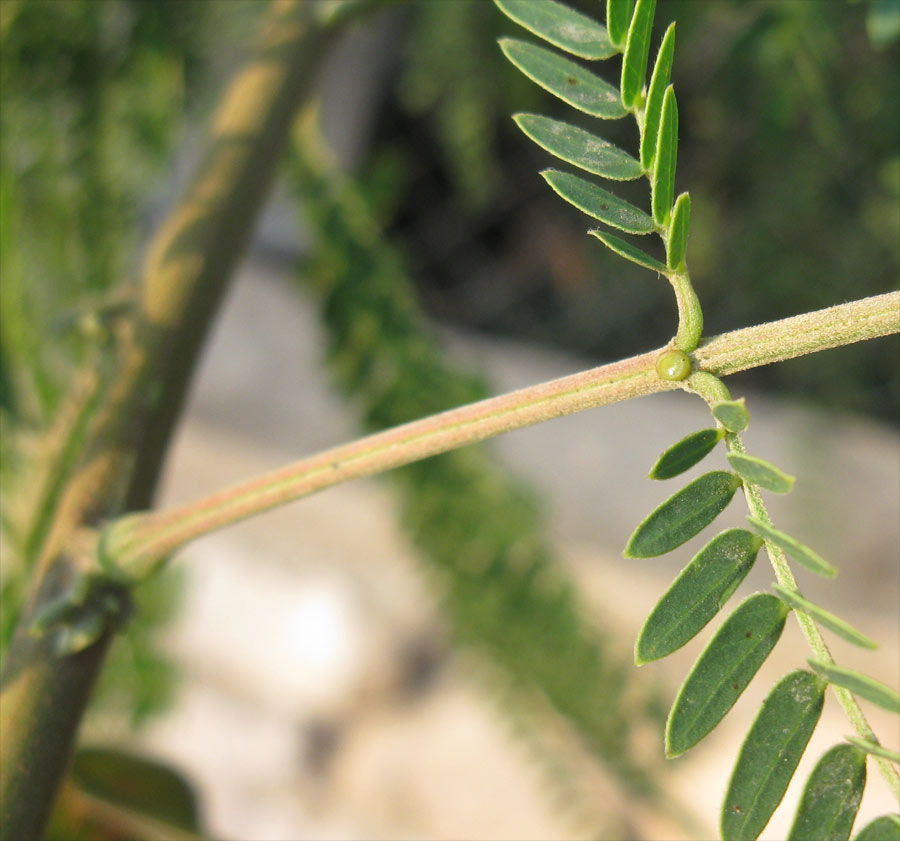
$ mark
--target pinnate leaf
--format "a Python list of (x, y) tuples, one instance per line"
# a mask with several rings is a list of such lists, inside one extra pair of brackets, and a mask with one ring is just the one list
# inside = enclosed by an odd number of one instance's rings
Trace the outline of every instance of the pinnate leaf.
[(900, 838), (900, 815), (890, 814), (878, 817), (865, 826), (855, 837), (855, 841), (898, 841)]
[(722, 807), (720, 826), (722, 838), (731, 841), (751, 841), (758, 837), (781, 801), (802, 755), (819, 720), (823, 706), (825, 684), (813, 674), (804, 670), (797, 670), (784, 677), (769, 693), (741, 747)]
[(646, 268), (662, 273), (666, 272), (666, 266), (662, 263), (626, 241), (614, 235), (596, 229), (592, 229), (587, 232), (598, 239), (614, 252), (631, 261)]
[(586, 69), (548, 49), (515, 39), (503, 38), (499, 42), (504, 54), (521, 72), (546, 90), (578, 110), (603, 119), (619, 119), (627, 113), (623, 106), (617, 89)]
[(649, 473), (649, 478), (660, 480), (668, 479), (680, 474), (697, 464), (709, 453), (724, 436), (724, 430), (716, 428), (711, 428), (698, 431), (687, 436), (666, 450), (659, 458)]
[(850, 744), (840, 744), (833, 747), (823, 755), (811, 773), (803, 793), (787, 841), (807, 841), (812, 838), (821, 841), (847, 841), (860, 804), (866, 780), (865, 753)]
[(607, 0), (607, 10), (606, 21), (609, 36), (612, 42), (618, 46), (624, 46), (632, 11), (633, 0)]
[(749, 413), (745, 406), (745, 397), (737, 400), (721, 401), (713, 403), (711, 407), (712, 414), (727, 431), (737, 433), (746, 429), (749, 424)]
[(778, 493), (787, 493), (792, 489), (795, 478), (785, 473), (769, 462), (754, 456), (741, 453), (728, 453), (727, 458), (732, 467), (742, 478), (767, 490)]
[(631, 180), (641, 176), (642, 170), (639, 162), (627, 153), (610, 143), (578, 127), (535, 114), (518, 114), (513, 118), (525, 134), (544, 149), (564, 161), (592, 173), (614, 180)]
[(532, 0), (493, 0), (499, 9), (511, 19), (539, 37), (572, 54), (582, 58), (595, 60), (608, 58), (620, 51), (612, 43), (604, 26), (579, 12), (553, 0), (543, 0), (539, 3)]
[(624, 551), (625, 558), (646, 558), (663, 554), (681, 545), (705, 528), (728, 504), (740, 484), (740, 480), (735, 474), (725, 471), (714, 471), (700, 476), (660, 505), (641, 523), (632, 535)]
[(900, 714), (900, 695), (897, 691), (874, 679), (858, 672), (831, 664), (822, 663), (814, 660), (807, 660), (812, 668), (833, 684), (844, 687), (853, 693), (893, 713)]
[(773, 584), (772, 588), (781, 599), (792, 608), (807, 614), (813, 618), (816, 622), (832, 631), (845, 640), (864, 648), (873, 649), (878, 647), (877, 643), (857, 630), (847, 622), (802, 597), (799, 593), (787, 589), (777, 584)]
[(900, 764), (900, 752), (891, 750), (868, 740), (852, 736), (847, 736), (847, 741), (856, 746), (867, 753), (887, 759), (895, 763)]
[(762, 540), (744, 529), (729, 529), (716, 536), (691, 560), (651, 612), (640, 631), (635, 647), (635, 663), (639, 665), (668, 655), (692, 639), (715, 615), (753, 566)]
[(789, 535), (754, 517), (748, 516), (748, 520), (752, 528), (766, 540), (779, 547), (796, 561), (810, 570), (825, 577), (833, 577), (837, 572), (836, 568), (819, 556), (816, 552)]
[(644, 85), (649, 53), (649, 47), (655, 10), (656, 0), (637, 0), (633, 16), (629, 27), (622, 65), (621, 86), (621, 97), (624, 107), (629, 108), (639, 105)]
[(754, 594), (741, 603), (722, 625), (695, 663), (680, 689), (668, 718), (666, 730), (666, 756), (674, 757), (688, 750), (714, 729), (734, 704), (771, 651), (782, 633), (788, 608), (776, 598), (768, 594)]
[(689, 194), (685, 192), (680, 195), (676, 201), (673, 209), (669, 232), (669, 237), (667, 245), (667, 264), (671, 270), (682, 271), (686, 268), (685, 259), (686, 246), (689, 235), (691, 203)]
[(653, 219), (643, 211), (591, 182), (566, 172), (550, 169), (541, 173), (556, 193), (573, 205), (594, 218), (628, 233), (639, 234), (647, 234), (654, 230)]
[(677, 157), (678, 137), (678, 111), (673, 87), (670, 85), (665, 92), (651, 186), (651, 201), (654, 220), (662, 227), (668, 227), (674, 196), (674, 187)]
[(668, 27), (660, 46), (650, 83), (645, 110), (643, 133), (641, 138), (640, 155), (642, 166), (649, 171), (653, 169), (655, 159), (660, 122), (665, 91), (669, 85), (674, 51), (675, 22)]

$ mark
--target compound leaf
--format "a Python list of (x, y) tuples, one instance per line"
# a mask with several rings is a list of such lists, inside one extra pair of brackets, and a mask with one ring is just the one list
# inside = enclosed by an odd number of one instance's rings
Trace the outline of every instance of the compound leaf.
[(713, 617), (752, 568), (763, 540), (743, 529), (729, 529), (716, 536), (691, 560), (651, 612), (640, 631), (635, 647), (635, 663), (639, 665), (668, 655), (692, 639)]
[(808, 661), (812, 668), (824, 677), (831, 683), (845, 688), (857, 695), (893, 713), (900, 713), (900, 695), (897, 691), (874, 679), (858, 672), (831, 664), (826, 664), (810, 659)]
[(810, 616), (820, 624), (847, 641), (867, 649), (874, 649), (878, 647), (877, 643), (857, 630), (847, 622), (802, 597), (799, 593), (787, 589), (777, 584), (771, 584), (772, 588), (781, 599), (792, 608)]
[(628, 233), (639, 234), (646, 234), (655, 230), (652, 218), (641, 210), (591, 182), (574, 175), (557, 170), (549, 169), (541, 173), (555, 192), (567, 201), (590, 216)]
[(660, 480), (668, 479), (680, 474), (692, 467), (704, 458), (724, 436), (724, 429), (710, 428), (697, 431), (687, 436), (666, 450), (659, 458), (649, 473), (649, 478)]
[(669, 25), (662, 41), (651, 78), (645, 110), (643, 132), (641, 140), (640, 152), (641, 164), (646, 171), (652, 170), (655, 158), (664, 95), (669, 83), (673, 60), (674, 48), (675, 22)]
[(833, 577), (837, 572), (836, 568), (827, 562), (811, 549), (785, 533), (754, 517), (747, 516), (752, 528), (765, 539), (779, 547), (799, 563), (814, 572), (825, 577)]
[(623, 257), (635, 263), (651, 270), (664, 273), (667, 267), (662, 263), (626, 241), (614, 235), (596, 229), (592, 229), (587, 232), (597, 238), (613, 251)]
[(618, 90), (586, 69), (548, 49), (515, 39), (503, 38), (498, 41), (505, 55), (521, 72), (546, 90), (578, 110), (603, 119), (619, 119), (627, 113), (621, 103)]
[(725, 471), (714, 471), (700, 476), (660, 505), (640, 524), (632, 535), (624, 551), (625, 557), (634, 558), (652, 557), (663, 554), (681, 545), (705, 528), (728, 504), (740, 484), (740, 479), (735, 474)]
[(673, 209), (667, 246), (667, 263), (670, 269), (678, 271), (685, 271), (685, 256), (687, 241), (689, 236), (691, 204), (689, 194), (685, 192), (680, 195), (676, 201)]
[(778, 493), (787, 493), (792, 489), (795, 478), (785, 473), (769, 462), (757, 457), (741, 453), (727, 453), (727, 459), (733, 468), (742, 478), (767, 490)]
[(645, 80), (656, 0), (637, 0), (633, 16), (629, 27), (622, 65), (621, 86), (621, 102), (627, 109), (639, 105)]
[(752, 841), (761, 833), (782, 799), (799, 761), (820, 718), (823, 705), (825, 684), (813, 674), (804, 670), (797, 670), (784, 677), (769, 693), (741, 747), (722, 806), (720, 825), (721, 837), (730, 841)]
[(897, 841), (900, 837), (900, 815), (892, 814), (877, 817), (864, 827), (855, 837), (855, 841)]
[(737, 400), (721, 401), (713, 403), (711, 407), (712, 414), (722, 425), (728, 431), (737, 433), (746, 429), (749, 424), (749, 413), (745, 406), (745, 397)]
[(891, 750), (866, 739), (852, 736), (847, 736), (846, 740), (867, 753), (887, 759), (895, 763), (900, 764), (900, 752)]
[(641, 165), (636, 159), (614, 145), (576, 126), (538, 115), (525, 113), (516, 115), (514, 119), (522, 131), (532, 140), (547, 151), (564, 161), (594, 174), (615, 180), (630, 180), (642, 176)]
[(537, 3), (532, 0), (493, 0), (499, 9), (511, 19), (531, 32), (552, 44), (578, 57), (594, 60), (608, 58), (619, 51), (613, 44), (604, 26), (579, 12), (553, 0), (543, 0)]
[(811, 773), (803, 793), (787, 841), (807, 841), (812, 838), (821, 841), (847, 841), (860, 804), (866, 781), (866, 761), (864, 752), (849, 744), (839, 744), (828, 750), (821, 758)]
[(743, 601), (725, 621), (695, 663), (679, 691), (667, 721), (666, 732), (666, 756), (673, 757), (685, 752), (715, 728), (739, 697), (779, 639), (789, 609), (775, 597), (768, 594), (755, 594)]
[(607, 7), (606, 22), (609, 36), (612, 42), (620, 47), (624, 46), (632, 10), (632, 0), (607, 0)]
[(670, 85), (665, 92), (651, 186), (651, 203), (654, 220), (662, 227), (668, 227), (674, 196), (674, 186), (677, 158), (678, 136), (678, 110), (673, 87)]

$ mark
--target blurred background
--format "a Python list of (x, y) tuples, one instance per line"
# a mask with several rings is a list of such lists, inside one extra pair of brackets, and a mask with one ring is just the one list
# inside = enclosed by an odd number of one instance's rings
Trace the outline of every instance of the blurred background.
[[(793, 628), (721, 728), (682, 760), (662, 761), (662, 726), (674, 692), (709, 632), (666, 661), (635, 671), (629, 653), (643, 618), (703, 539), (638, 567), (619, 556), (635, 524), (671, 490), (643, 479), (661, 449), (710, 421), (700, 401), (669, 393), (509, 434), (486, 448), (327, 492), (195, 544), (141, 595), (140, 613), (117, 646), (84, 731), (84, 753), (53, 831), (58, 838), (134, 836), (137, 804), (103, 788), (110, 776), (161, 780), (146, 797), (181, 804), (162, 817), (180, 827), (198, 810), (208, 836), (267, 838), (709, 838), (717, 804), (746, 725), (774, 679), (802, 663), (802, 643)], [(638, 138), (630, 120), (598, 126), (573, 114), (507, 64), (495, 42), (504, 34), (528, 38), (485, 0), (387, 2), (339, 41), (320, 72), (321, 122), (336, 164), (288, 161), (216, 327), (169, 459), (159, 504), (175, 504), (375, 428), (663, 345), (672, 333), (676, 310), (668, 286), (585, 236), (587, 219), (553, 195), (537, 173), (552, 161), (518, 132), (510, 114), (529, 110), (576, 122), (631, 150)], [(56, 418), (72, 372), (97, 342), (84, 317), (102, 318), (137, 274), (143, 247), (192, 176), (210, 115), (267, 5), (259, 0), (1, 0), (0, 5), (0, 395), (4, 428), (38, 433)], [(693, 195), (693, 228), (687, 257), (711, 334), (896, 289), (900, 267), (900, 6), (891, 0), (704, 3), (658, 0), (656, 33), (678, 20), (674, 81), (681, 111), (678, 188)], [(736, 375), (728, 383), (752, 410), (748, 447), (799, 477), (794, 494), (772, 502), (775, 523), (819, 548), (842, 572), (839, 584), (803, 579), (803, 590), (883, 643), (865, 656), (835, 644), (836, 657), (898, 685), (900, 343), (891, 337)], [(4, 516), (13, 519), (16, 488), (34, 455), (18, 436), (3, 436)], [(1, 641), (7, 645), (27, 579), (4, 550)], [(794, 800), (811, 763), (848, 728), (831, 706), (788, 796)], [(891, 807), (874, 774), (864, 808), (873, 816)], [(360, 214), (385, 236), (369, 252), (356, 239)], [(879, 734), (896, 749), (897, 723), (874, 713)], [(764, 838), (784, 835), (792, 814), (783, 806)], [(761, 563), (737, 597), (771, 580)], [(128, 766), (114, 748), (161, 764)], [(339, 195), (328, 217), (317, 183)], [(601, 3), (570, 3), (596, 16)]]

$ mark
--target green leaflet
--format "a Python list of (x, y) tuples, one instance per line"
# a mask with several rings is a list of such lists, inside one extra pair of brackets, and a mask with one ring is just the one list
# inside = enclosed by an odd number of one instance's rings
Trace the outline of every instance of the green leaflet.
[(785, 533), (754, 517), (747, 516), (752, 528), (765, 539), (779, 547), (796, 561), (812, 571), (825, 577), (833, 577), (837, 572), (836, 568), (827, 562), (811, 549)]
[(784, 602), (794, 609), (806, 613), (819, 623), (847, 641), (865, 648), (874, 649), (879, 646), (876, 642), (855, 629), (848, 623), (804, 598), (798, 593), (787, 589), (777, 584), (771, 584), (772, 588)]
[(578, 110), (603, 119), (619, 119), (627, 113), (621, 103), (617, 89), (582, 67), (550, 50), (526, 42), (504, 37), (499, 43), (505, 55), (520, 71), (546, 90)]
[(113, 749), (84, 747), (76, 752), (72, 765), (72, 778), (78, 788), (106, 803), (165, 824), (156, 830), (168, 837), (183, 837), (185, 829), (191, 836), (200, 832), (199, 815), (196, 793), (184, 778), (166, 765), (147, 758)]
[(749, 424), (749, 414), (745, 406), (745, 397), (735, 400), (718, 401), (712, 404), (711, 409), (712, 414), (722, 425), (727, 431), (737, 433), (746, 429)]
[(511, 19), (539, 37), (572, 54), (582, 58), (595, 60), (608, 58), (620, 51), (612, 43), (605, 27), (588, 17), (554, 0), (543, 0), (539, 4), (529, 0), (493, 0), (498, 8)]
[(564, 161), (594, 174), (614, 180), (631, 180), (642, 176), (641, 165), (636, 159), (614, 145), (578, 127), (539, 115), (522, 113), (515, 115), (514, 119), (521, 130), (532, 140), (547, 151)]
[(651, 182), (651, 204), (654, 219), (660, 227), (668, 227), (674, 196), (674, 186), (677, 158), (678, 134), (678, 111), (673, 87), (670, 85), (665, 92), (654, 166)]
[(802, 755), (819, 720), (824, 702), (824, 683), (806, 670), (797, 670), (784, 677), (769, 693), (743, 743), (731, 777), (720, 815), (720, 832), (724, 841), (751, 841), (758, 837), (781, 801)]
[(666, 756), (674, 757), (688, 750), (714, 729), (734, 704), (778, 640), (783, 629), (788, 610), (777, 598), (768, 594), (755, 594), (744, 600), (726, 620), (698, 658), (680, 689), (668, 718), (666, 729)]
[(645, 79), (656, 0), (637, 0), (633, 16), (629, 27), (622, 65), (621, 84), (621, 102), (627, 109), (640, 105)]
[(607, 7), (606, 22), (609, 36), (612, 42), (620, 47), (624, 46), (632, 11), (632, 0), (607, 0)]
[(574, 175), (557, 170), (549, 169), (541, 173), (556, 193), (573, 205), (587, 214), (627, 233), (646, 234), (654, 230), (653, 220), (643, 211), (591, 182)]
[(692, 467), (704, 458), (725, 435), (724, 429), (710, 428), (697, 431), (687, 436), (666, 450), (659, 458), (650, 471), (649, 478), (660, 480), (668, 479), (680, 474)]
[(864, 827), (855, 837), (855, 841), (898, 841), (900, 838), (900, 815), (889, 814), (876, 818)]
[(760, 458), (741, 453), (729, 452), (727, 458), (732, 467), (742, 478), (751, 483), (770, 491), (778, 493), (787, 493), (792, 489), (795, 478), (785, 473), (769, 462)]
[(893, 713), (900, 713), (900, 694), (895, 690), (873, 679), (858, 672), (831, 664), (826, 664), (811, 659), (807, 661), (813, 669), (826, 678), (829, 682), (847, 689), (853, 693)]
[(828, 750), (821, 758), (811, 773), (803, 793), (792, 827), (788, 836), (788, 841), (807, 841), (812, 838), (821, 841), (847, 841), (859, 807), (866, 781), (865, 753), (849, 744), (839, 744)]
[(598, 239), (614, 252), (631, 261), (646, 268), (662, 273), (666, 272), (666, 266), (654, 258), (619, 237), (596, 229), (592, 229), (587, 232)]
[(760, 538), (743, 529), (729, 529), (716, 536), (692, 559), (653, 609), (643, 625), (635, 645), (635, 664), (640, 665), (668, 655), (692, 639), (713, 617), (752, 568), (762, 542)]
[(652, 170), (654, 165), (664, 95), (669, 83), (673, 60), (674, 48), (675, 22), (669, 25), (662, 41), (651, 78), (645, 110), (643, 133), (641, 139), (640, 152), (641, 164), (646, 171)]
[(847, 741), (861, 749), (865, 752), (873, 755), (887, 759), (895, 763), (900, 764), (900, 752), (888, 749), (879, 744), (858, 737), (848, 736)]
[(708, 525), (728, 504), (740, 484), (740, 480), (736, 475), (726, 471), (714, 471), (700, 476), (660, 505), (640, 524), (632, 535), (624, 551), (625, 557), (632, 558), (652, 557), (666, 553), (687, 541)]
[(686, 270), (685, 256), (687, 241), (689, 236), (691, 203), (689, 194), (685, 192), (680, 195), (675, 203), (669, 230), (669, 236), (667, 246), (667, 263), (670, 269), (678, 271)]

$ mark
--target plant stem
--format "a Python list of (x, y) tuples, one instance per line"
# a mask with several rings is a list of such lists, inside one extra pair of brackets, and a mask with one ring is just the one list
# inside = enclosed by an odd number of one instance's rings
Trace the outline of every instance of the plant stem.
[[(168, 512), (132, 515), (114, 523), (105, 532), (101, 553), (108, 568), (127, 579), (138, 580), (153, 572), (169, 555), (189, 541), (230, 524), (350, 479), (371, 475), (532, 424), (579, 411), (685, 385), (663, 380), (656, 374), (654, 363), (662, 349), (448, 411), (381, 432), (313, 456)], [(714, 337), (699, 347), (693, 356), (706, 372), (719, 375), (864, 339), (900, 332), (900, 291)]]
[(76, 654), (62, 657), (55, 650), (53, 632), (36, 640), (27, 630), (42, 604), (65, 591), (65, 584), (85, 569), (70, 551), (73, 534), (105, 517), (150, 504), (165, 449), (206, 329), (253, 225), (296, 110), (310, 90), (319, 59), (332, 41), (328, 31), (310, 24), (313, 6), (300, 0), (278, 0), (264, 16), (256, 46), (245, 68), (236, 75), (216, 116), (206, 156), (195, 181), (155, 239), (142, 278), (139, 304), (122, 319), (123, 350), (111, 360), (114, 366), (100, 412), (87, 419), (77, 454), (64, 447), (58, 468), (72, 473), (63, 490), (51, 485), (45, 499), (55, 507), (51, 523), (38, 518), (29, 536), (30, 546), (42, 549), (31, 597), (23, 610), (0, 684), (0, 826), (4, 839), (35, 839), (41, 835), (75, 741), (77, 727), (115, 627), (108, 626), (97, 641)]
[(723, 334), (706, 340), (700, 344), (693, 354), (697, 367), (721, 377), (744, 370), (864, 340), (900, 332), (900, 292), (895, 291), (768, 323)]

